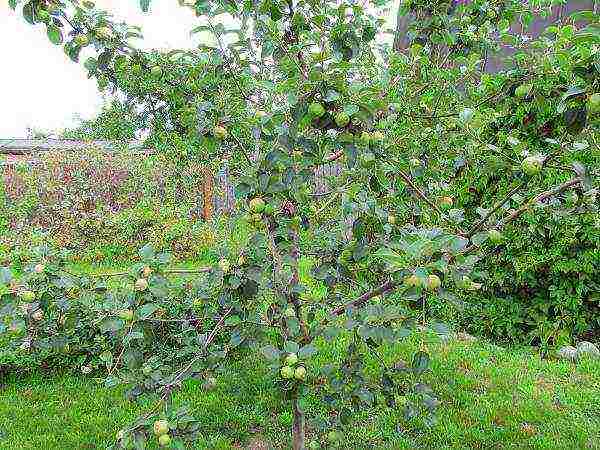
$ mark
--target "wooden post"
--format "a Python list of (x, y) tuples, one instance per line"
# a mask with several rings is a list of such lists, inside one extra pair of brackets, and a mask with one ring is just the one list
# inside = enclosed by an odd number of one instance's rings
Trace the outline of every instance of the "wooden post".
[(203, 219), (207, 221), (211, 220), (213, 216), (213, 183), (214, 183), (212, 171), (209, 167), (204, 167), (202, 171), (203, 185), (202, 184), (203, 198)]

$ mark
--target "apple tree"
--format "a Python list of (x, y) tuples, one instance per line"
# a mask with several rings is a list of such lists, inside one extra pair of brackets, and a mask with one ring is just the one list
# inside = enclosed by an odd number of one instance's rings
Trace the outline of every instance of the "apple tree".
[[(406, 53), (394, 52), (383, 38), (388, 1), (246, 0), (179, 1), (198, 16), (197, 32), (208, 42), (194, 50), (142, 51), (134, 45), (142, 30), (120, 23), (88, 1), (9, 0), (30, 23), (44, 29), (52, 43), (62, 46), (70, 59), (82, 63), (101, 88), (120, 93), (142, 110), (151, 141), (167, 160), (184, 165), (197, 160), (215, 166), (230, 163), (236, 179), (236, 196), (253, 231), (244, 248), (222, 247), (220, 262), (183, 282), (171, 281), (167, 256), (145, 246), (140, 252), (141, 262), (128, 271), (129, 288), (116, 290), (89, 280), (64, 281), (64, 265), (48, 274), (39, 267), (46, 255), (28, 269), (32, 275), (6, 289), (7, 304), (2, 311), (15, 344), (32, 351), (64, 334), (85, 353), (84, 340), (96, 342), (110, 387), (124, 382), (132, 399), (149, 392), (159, 395), (155, 408), (118, 434), (115, 448), (141, 448), (149, 438), (164, 447), (179, 446), (202, 431), (190, 414), (171, 405), (171, 393), (187, 379), (201, 374), (210, 385), (213, 371), (244, 349), (259, 353), (271, 364), (273, 381), (293, 411), (292, 448), (338, 446), (353, 413), (377, 403), (404, 408), (407, 418), (420, 414), (433, 421), (440, 401), (420, 377), (428, 369), (430, 357), (424, 340), (408, 366), (393, 365), (380, 355), (382, 348), (428, 327), (427, 310), (432, 301), (448, 301), (482, 288), (476, 264), (503, 246), (504, 230), (533, 209), (543, 213), (568, 190), (580, 190), (587, 200), (586, 207), (597, 208), (592, 171), (570, 159), (569, 150), (582, 134), (597, 141), (600, 71), (598, 16), (591, 12), (552, 28), (532, 44), (510, 28), (510, 24), (548, 13), (551, 1), (403, 1), (400, 13), (414, 17), (408, 32), (413, 43)], [(326, 342), (344, 336), (347, 347), (342, 361), (316, 368), (309, 360)], [(332, 412), (326, 422), (304, 417), (303, 399), (309, 389), (319, 393)], [(485, 60), (505, 43), (517, 49), (508, 69), (493, 75), (482, 70)], [(311, 185), (316, 169), (333, 163), (340, 169), (325, 192), (315, 192)], [(300, 275), (300, 262), (312, 261), (312, 278), (327, 288), (325, 298), (316, 298)], [(71, 304), (61, 290), (75, 282), (84, 301)], [(53, 326), (72, 308), (74, 318), (70, 332)], [(546, 173), (551, 170), (565, 174), (562, 183), (546, 186)], [(368, 376), (364, 367), (374, 361), (379, 365), (378, 377)], [(497, 186), (480, 187), (480, 177), (493, 177)], [(60, 291), (54, 297), (36, 284), (40, 281)], [(306, 429), (314, 430), (312, 442), (306, 443)], [(141, 0), (142, 10), (151, 9), (151, 0)], [(405, 315), (406, 304), (418, 315)]]

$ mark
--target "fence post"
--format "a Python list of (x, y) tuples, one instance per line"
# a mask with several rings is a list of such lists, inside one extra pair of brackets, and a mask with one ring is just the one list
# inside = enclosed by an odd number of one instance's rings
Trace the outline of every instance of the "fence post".
[(203, 201), (203, 219), (207, 221), (211, 220), (213, 216), (213, 185), (214, 181), (212, 172), (210, 168), (205, 166), (202, 170), (202, 179)]

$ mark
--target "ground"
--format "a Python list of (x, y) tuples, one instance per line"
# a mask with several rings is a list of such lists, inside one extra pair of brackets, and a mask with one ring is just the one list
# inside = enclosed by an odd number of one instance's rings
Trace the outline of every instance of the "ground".
[[(427, 377), (442, 401), (438, 423), (429, 428), (404, 421), (400, 410), (369, 410), (355, 417), (355, 423), (346, 430), (343, 448), (444, 449), (600, 449), (600, 361), (584, 360), (576, 364), (542, 359), (531, 349), (505, 349), (479, 340), (472, 342), (457, 340), (444, 343), (434, 336), (426, 336), (434, 365)], [(103, 388), (100, 380), (78, 374), (52, 374), (38, 373), (23, 377), (10, 376), (4, 380), (0, 392), (0, 450), (58, 449), (105, 449), (118, 431), (144, 409), (144, 404), (138, 405), (125, 401), (120, 391)], [(289, 449), (288, 433), (291, 417), (288, 407), (274, 394), (271, 378), (265, 366), (242, 359), (217, 376), (217, 389), (204, 392), (199, 381), (188, 382), (176, 401), (188, 400), (201, 422), (204, 433), (194, 447), (200, 449)], [(384, 357), (391, 362), (409, 358), (417, 345), (416, 338), (389, 349)], [(322, 344), (319, 359), (337, 359), (342, 345)], [(326, 415), (324, 407), (313, 397), (307, 400), (308, 416)]]

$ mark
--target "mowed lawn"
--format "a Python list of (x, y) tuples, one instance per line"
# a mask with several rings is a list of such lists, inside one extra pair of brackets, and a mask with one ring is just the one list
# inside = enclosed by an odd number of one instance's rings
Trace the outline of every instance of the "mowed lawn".
[[(454, 340), (444, 344), (431, 334), (427, 339), (432, 358), (432, 369), (426, 377), (440, 397), (439, 421), (431, 427), (403, 420), (401, 409), (371, 408), (356, 416), (353, 424), (344, 430), (345, 439), (342, 449), (600, 449), (600, 360), (583, 360), (576, 364), (542, 359), (530, 350), (507, 350), (481, 341), (471, 342)], [(102, 449), (110, 445), (119, 429), (125, 426), (150, 404), (150, 398), (140, 405), (125, 401), (121, 391), (103, 388), (100, 380), (77, 374), (39, 374), (18, 378), (10, 375), (2, 380), (0, 395), (0, 450), (35, 449)], [(210, 391), (204, 391), (199, 380), (188, 382), (176, 398), (176, 402), (188, 402), (201, 422), (203, 433), (193, 448), (202, 449), (289, 449), (289, 428), (292, 419), (288, 405), (277, 396), (271, 375), (266, 366), (250, 356), (229, 366), (217, 376), (217, 388)], [(417, 339), (413, 338), (386, 350), (384, 358), (391, 363), (409, 359), (417, 346)], [(316, 366), (341, 357), (344, 342), (343, 338), (333, 344), (321, 343), (321, 350), (311, 363)], [(309, 397), (306, 403), (307, 415), (326, 417), (327, 411), (317, 398)], [(315, 438), (309, 428), (309, 439)]]

